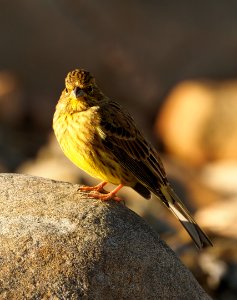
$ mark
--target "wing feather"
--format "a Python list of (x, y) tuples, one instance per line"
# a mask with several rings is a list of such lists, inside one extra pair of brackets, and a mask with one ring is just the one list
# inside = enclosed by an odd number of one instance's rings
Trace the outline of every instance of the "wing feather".
[(101, 106), (100, 114), (101, 116), (101, 121), (100, 123), (101, 129), (105, 134), (105, 138), (103, 141), (104, 146), (112, 152), (124, 168), (130, 171), (139, 181), (152, 190), (157, 190), (158, 184), (166, 184), (167, 181), (163, 165), (157, 153), (152, 147), (144, 138), (141, 132), (137, 128), (131, 116), (123, 110), (119, 104), (114, 102), (110, 102), (109, 107), (106, 104)]

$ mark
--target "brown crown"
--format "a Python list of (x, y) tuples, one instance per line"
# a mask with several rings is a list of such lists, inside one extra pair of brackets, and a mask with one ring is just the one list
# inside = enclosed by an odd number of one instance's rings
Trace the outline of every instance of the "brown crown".
[(71, 90), (78, 86), (78, 87), (83, 88), (87, 86), (93, 80), (93, 76), (88, 71), (81, 69), (76, 69), (70, 72), (69, 72), (65, 80), (65, 82), (66, 88)]

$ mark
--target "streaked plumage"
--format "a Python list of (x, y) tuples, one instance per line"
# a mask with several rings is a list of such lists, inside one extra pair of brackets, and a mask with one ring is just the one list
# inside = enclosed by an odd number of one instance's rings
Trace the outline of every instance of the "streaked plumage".
[[(94, 78), (88, 71), (77, 69), (68, 74), (66, 78), (66, 87), (63, 91), (56, 108), (53, 121), (53, 126), (55, 134), (62, 149), (66, 156), (76, 165), (92, 176), (104, 181), (96, 187), (86, 187), (83, 189), (98, 191), (92, 195), (103, 200), (113, 199), (119, 200), (115, 194), (123, 185), (131, 187), (144, 197), (149, 199), (152, 191), (167, 206), (180, 221), (194, 241), (198, 248), (211, 245), (211, 241), (196, 223), (182, 202), (174, 192), (168, 182), (163, 165), (156, 151), (137, 128), (131, 116), (127, 112), (123, 110), (119, 104), (111, 100), (103, 94), (96, 84)], [(109, 193), (100, 193), (107, 182), (112, 183), (119, 186), (115, 190)]]

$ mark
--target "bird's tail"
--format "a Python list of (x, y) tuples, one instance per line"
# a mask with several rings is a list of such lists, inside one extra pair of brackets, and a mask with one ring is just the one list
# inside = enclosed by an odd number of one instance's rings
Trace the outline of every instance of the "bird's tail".
[(212, 246), (212, 242), (210, 240), (207, 236), (195, 221), (183, 203), (169, 185), (165, 186), (162, 186), (160, 190), (162, 192), (162, 196), (165, 198), (163, 201), (166, 205), (179, 220), (199, 249), (209, 246)]

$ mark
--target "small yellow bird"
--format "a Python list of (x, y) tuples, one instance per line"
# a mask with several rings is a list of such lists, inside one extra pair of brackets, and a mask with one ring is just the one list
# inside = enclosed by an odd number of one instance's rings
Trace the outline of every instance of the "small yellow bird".
[[(82, 187), (81, 190), (93, 191), (93, 197), (103, 200), (122, 200), (115, 195), (124, 186), (129, 186), (145, 198), (149, 199), (152, 192), (166, 205), (179, 220), (191, 237), (199, 249), (212, 244), (208, 237), (201, 229), (192, 217), (187, 209), (175, 193), (168, 182), (164, 168), (157, 152), (138, 129), (129, 113), (123, 110), (121, 106), (104, 95), (97, 85), (93, 76), (88, 72), (82, 69), (77, 69), (68, 73), (65, 82), (66, 86), (62, 93), (56, 108), (53, 120), (53, 126), (56, 137), (65, 155), (77, 166), (85, 171), (92, 176), (103, 181), (95, 187)], [(117, 186), (114, 190), (108, 193), (103, 188), (109, 182)]]

